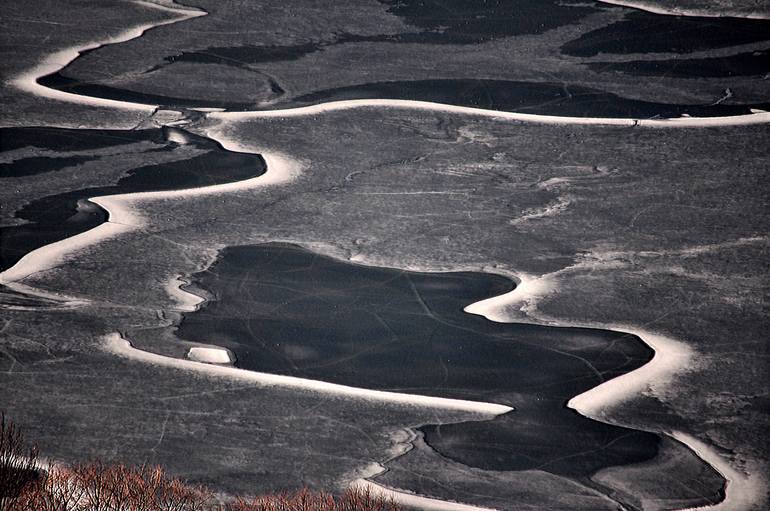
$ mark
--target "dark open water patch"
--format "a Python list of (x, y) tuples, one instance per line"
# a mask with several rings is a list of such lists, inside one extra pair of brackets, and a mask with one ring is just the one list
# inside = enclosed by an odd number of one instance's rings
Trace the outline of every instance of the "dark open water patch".
[(659, 441), (658, 435), (608, 425), (584, 418), (564, 406), (570, 398), (612, 378), (639, 367), (651, 359), (653, 353), (638, 337), (604, 330), (495, 323), (463, 311), (467, 304), (509, 291), (513, 286), (507, 278), (483, 273), (421, 273), (360, 266), (323, 257), (293, 245), (269, 244), (254, 246), (228, 247), (208, 270), (194, 275), (192, 283), (216, 297), (197, 312), (185, 314), (177, 333), (186, 340), (225, 346), (235, 352), (239, 368), (300, 377), (366, 388), (508, 404), (517, 409), (492, 421), (423, 427), (428, 443), (444, 455), (473, 466), (498, 470), (538, 469), (574, 477), (585, 477), (606, 466), (639, 462), (655, 456)]
[(748, 105), (683, 105), (656, 103), (624, 98), (611, 93), (585, 87), (553, 83), (471, 79), (402, 81), (371, 83), (322, 91), (294, 98), (290, 104), (275, 104), (274, 108), (356, 99), (392, 99), (425, 101), (493, 110), (537, 114), (581, 117), (632, 118), (675, 118), (685, 114), (695, 117), (728, 116), (749, 114), (752, 108), (768, 109), (770, 102)]
[(699, 77), (763, 76), (770, 73), (770, 50), (750, 52), (723, 57), (690, 59), (686, 58), (661, 60), (638, 60), (622, 62), (591, 62), (586, 65), (595, 72), (618, 72), (638, 76), (657, 76), (690, 78)]
[[(190, 143), (208, 152), (192, 158), (147, 166), (140, 166), (130, 171), (114, 185), (88, 188), (53, 195), (31, 201), (13, 215), (29, 223), (0, 228), (0, 269), (4, 270), (11, 267), (30, 251), (94, 228), (107, 220), (107, 212), (97, 205), (87, 200), (90, 197), (138, 192), (172, 190), (205, 186), (243, 180), (263, 174), (266, 169), (264, 160), (258, 155), (236, 153), (225, 150), (216, 141), (186, 133)], [(85, 131), (83, 143), (72, 142), (64, 147), (94, 148), (101, 147), (94, 140), (115, 141), (114, 132), (107, 131), (100, 133), (96, 130), (75, 130), (43, 128), (44, 133), (57, 132), (46, 145), (46, 139), (32, 129), (26, 129), (22, 134), (28, 137), (11, 143), (17, 145), (33, 141), (35, 146), (53, 150), (64, 150), (58, 141), (76, 139), (80, 131)], [(132, 141), (146, 140), (166, 144), (161, 150), (173, 151), (179, 145), (168, 141), (163, 129), (133, 131), (126, 137)]]
[(238, 102), (229, 102), (213, 100), (165, 96), (140, 92), (76, 80), (57, 72), (38, 79), (39, 84), (53, 89), (84, 96), (101, 98), (143, 104), (159, 105), (164, 108), (221, 108), (229, 110), (249, 110), (255, 107), (254, 103)]
[(9, 163), (0, 164), (0, 178), (9, 177), (22, 177), (34, 175), (81, 164), (89, 161), (93, 161), (99, 159), (99, 157), (77, 156), (69, 157), (32, 157), (19, 159)]
[(426, 40), (416, 42), (451, 44), (474, 44), (502, 37), (533, 34), (541, 34), (549, 30), (577, 22), (587, 15), (598, 11), (597, 7), (579, 0), (378, 0), (389, 7), (388, 12), (400, 17), (407, 23), (424, 30), (421, 34)]
[(67, 129), (43, 127), (16, 127), (14, 128), (0, 128), (0, 151), (9, 151), (25, 147), (34, 147), (65, 152), (110, 147), (146, 141), (161, 143), (165, 140), (160, 130), (101, 130), (79, 129)]
[(685, 53), (729, 47), (743, 44), (761, 42), (770, 40), (770, 20), (740, 18), (680, 16), (658, 15), (646, 12), (631, 12), (623, 20), (587, 33), (561, 47), (562, 52), (568, 55), (580, 57), (589, 57), (604, 53), (614, 54), (651, 53)]
[(228, 47), (213, 47), (192, 51), (184, 51), (164, 58), (164, 63), (152, 68), (148, 72), (174, 62), (214, 63), (239, 67), (269, 62), (297, 60), (307, 55), (335, 45), (362, 42), (381, 42), (427, 44), (477, 44), (497, 38), (541, 33), (554, 28), (579, 22), (581, 18), (599, 10), (586, 2), (577, 0), (379, 0), (388, 7), (388, 12), (400, 17), (417, 30), (398, 34), (365, 35), (346, 33), (339, 33), (333, 40), (305, 42), (291, 45), (247, 45)]

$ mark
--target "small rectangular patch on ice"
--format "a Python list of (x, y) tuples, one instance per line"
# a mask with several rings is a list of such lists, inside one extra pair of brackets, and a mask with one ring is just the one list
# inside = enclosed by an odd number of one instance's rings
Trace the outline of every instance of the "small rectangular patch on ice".
[(230, 364), (234, 362), (234, 358), (231, 354), (229, 350), (221, 348), (192, 347), (189, 351), (187, 357), (192, 360), (202, 362), (216, 364)]

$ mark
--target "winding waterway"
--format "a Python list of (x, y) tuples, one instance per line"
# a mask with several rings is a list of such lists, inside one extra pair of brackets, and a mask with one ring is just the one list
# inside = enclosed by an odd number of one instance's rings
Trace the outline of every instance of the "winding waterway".
[[(469, 466), (494, 471), (540, 470), (583, 480), (607, 466), (639, 463), (656, 457), (660, 435), (619, 427), (585, 418), (564, 405), (571, 397), (645, 365), (654, 353), (637, 336), (605, 330), (517, 324), (498, 324), (462, 311), (467, 304), (509, 292), (514, 284), (506, 278), (482, 273), (419, 273), (359, 266), (323, 257), (296, 246), (271, 244), (226, 248), (214, 264), (192, 280), (215, 297), (198, 311), (186, 314), (177, 331), (180, 338), (231, 348), (240, 368), (387, 391), (507, 404), (516, 410), (489, 421), (420, 427), (427, 443), (441, 454)], [(96, 196), (194, 188), (253, 179), (268, 170), (261, 155), (229, 152), (215, 141), (186, 133), (186, 142), (204, 154), (149, 166), (137, 166), (113, 185), (81, 189), (35, 199), (14, 214), (25, 223), (2, 228), (1, 270), (12, 268), (29, 252), (94, 228), (108, 220), (109, 212), (87, 199)], [(635, 118), (639, 117), (716, 116), (749, 115), (751, 108), (768, 108), (767, 104), (729, 106), (720, 104), (677, 106), (631, 102), (589, 89), (572, 88), (572, 94), (560, 85), (476, 80), (377, 83), (319, 92), (296, 99), (294, 106), (349, 99), (386, 98), (441, 102), (487, 109), (574, 116)], [(4, 151), (32, 146), (58, 152), (90, 149), (144, 141), (158, 144), (156, 151), (175, 151), (180, 144), (169, 138), (167, 129), (129, 131), (29, 128), (4, 131)], [(247, 110), (251, 105), (236, 103), (218, 104), (135, 93), (68, 81), (67, 77), (54, 72), (37, 83), (77, 94), (120, 100), (186, 107), (205, 106)], [(3, 178), (32, 176), (93, 161), (84, 156), (35, 156), (3, 164)], [(579, 53), (592, 51), (577, 43), (566, 50)], [(723, 498), (719, 487), (709, 498)], [(760, 38), (751, 31), (745, 42)]]
[[(34, 199), (15, 212), (14, 217), (24, 222), (14, 225), (0, 227), (0, 235), (3, 241), (0, 245), (0, 271), (13, 267), (24, 255), (34, 250), (89, 230), (107, 221), (109, 213), (88, 198), (130, 193), (197, 188), (253, 178), (265, 173), (266, 167), (261, 156), (227, 151), (216, 142), (190, 133), (184, 134), (185, 142), (202, 154), (191, 157), (180, 156), (181, 159), (150, 165), (141, 165), (142, 157), (149, 158), (152, 151), (173, 154), (181, 145), (168, 138), (174, 128), (127, 131), (93, 130), (72, 130), (48, 128), (28, 128), (23, 129), (3, 129), (0, 134), (7, 149), (32, 146), (44, 150), (59, 152), (102, 148), (141, 142), (151, 142), (156, 146), (136, 158), (136, 166), (130, 170), (113, 185), (74, 190)], [(60, 169), (79, 165), (85, 161), (82, 156), (57, 158), (22, 158), (3, 165), (0, 183), (3, 177), (17, 177), (46, 172), (55, 172)]]

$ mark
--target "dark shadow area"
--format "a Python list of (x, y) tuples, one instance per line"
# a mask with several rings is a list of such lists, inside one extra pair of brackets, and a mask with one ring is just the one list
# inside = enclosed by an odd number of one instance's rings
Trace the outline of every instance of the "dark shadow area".
[(63, 152), (70, 151), (78, 151), (124, 145), (148, 140), (157, 143), (162, 143), (164, 139), (161, 130), (101, 130), (79, 129), (67, 129), (48, 127), (8, 127), (0, 129), (0, 151), (8, 151), (25, 147), (33, 147)]
[[(215, 141), (187, 133), (190, 143), (208, 152), (192, 158), (153, 165), (139, 167), (130, 171), (114, 185), (88, 188), (52, 195), (31, 201), (15, 213), (14, 217), (27, 221), (27, 223), (0, 228), (0, 269), (4, 270), (12, 266), (27, 253), (38, 248), (94, 228), (107, 220), (107, 213), (100, 207), (86, 199), (92, 197), (137, 192), (173, 190), (213, 185), (252, 178), (264, 174), (266, 167), (261, 156), (227, 151)], [(56, 151), (65, 149), (57, 145), (59, 140), (68, 140), (83, 131), (86, 141), (94, 130), (71, 130), (62, 129), (58, 136), (51, 137), (49, 143), (38, 134), (31, 134), (28, 144)], [(174, 151), (179, 145), (168, 140), (164, 129), (130, 131), (129, 141), (147, 140), (166, 145), (157, 150)], [(102, 139), (115, 140), (109, 131), (94, 136)], [(51, 132), (51, 128), (44, 128), (45, 133)], [(24, 134), (31, 133), (29, 128)]]
[(579, 478), (586, 477), (605, 467), (633, 463), (649, 459), (656, 453), (660, 437), (646, 432), (623, 428), (594, 421), (588, 427), (586, 418), (573, 411), (563, 408), (563, 401), (551, 402), (539, 399), (524, 410), (517, 410), (485, 422), (470, 422), (442, 425), (430, 425), (419, 428), (425, 436), (425, 442), (445, 456), (462, 464), (494, 471), (540, 470), (560, 475)]
[(739, 18), (727, 18), (659, 15), (639, 11), (630, 13), (623, 20), (587, 33), (561, 47), (562, 52), (568, 55), (579, 57), (591, 57), (602, 53), (615, 54), (654, 53), (688, 53), (727, 47), (770, 40), (770, 20)]
[(588, 420), (565, 407), (566, 400), (607, 380), (637, 368), (651, 359), (652, 351), (636, 336), (603, 330), (495, 323), (463, 311), (467, 304), (509, 291), (513, 286), (509, 278), (483, 273), (421, 273), (361, 266), (327, 258), (290, 244), (227, 247), (209, 270), (193, 275), (192, 282), (216, 297), (196, 312), (185, 314), (177, 333), (182, 339), (227, 347), (237, 355), (239, 368), (309, 378), (365, 388), (510, 404), (517, 409), (492, 421), (423, 428), (428, 442), (444, 455), (472, 466), (496, 470), (520, 470), (534, 468), (575, 477), (587, 476), (605, 466), (640, 462), (656, 455), (658, 436)]
[(738, 76), (762, 76), (770, 73), (770, 50), (763, 50), (722, 57), (688, 59), (682, 58), (650, 61), (640, 60), (621, 62), (593, 62), (586, 64), (593, 72), (618, 72), (638, 76), (659, 76), (689, 78), (727, 77)]
[(234, 102), (225, 102), (213, 100), (202, 100), (191, 98), (165, 96), (132, 91), (99, 84), (84, 82), (67, 77), (58, 72), (38, 79), (38, 83), (50, 88), (74, 94), (135, 103), (157, 105), (170, 108), (220, 108), (230, 110), (248, 110), (255, 107), (254, 103)]
[(588, 2), (573, 0), (519, 0), (515, 1), (503, 0), (378, 0), (389, 7), (388, 12), (400, 17), (407, 23), (423, 30), (418, 36), (419, 40), (409, 40), (406, 34), (408, 42), (422, 42), (436, 44), (475, 44), (503, 37), (543, 33), (562, 26), (576, 23), (588, 14), (598, 12), (598, 8)]

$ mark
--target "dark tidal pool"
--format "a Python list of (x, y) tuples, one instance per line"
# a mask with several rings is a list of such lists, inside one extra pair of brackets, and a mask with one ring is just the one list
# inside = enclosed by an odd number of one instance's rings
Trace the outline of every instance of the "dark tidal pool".
[(653, 351), (635, 336), (606, 330), (495, 323), (463, 311), (468, 304), (512, 290), (513, 282), (501, 276), (481, 273), (423, 273), (362, 266), (320, 256), (297, 246), (275, 243), (226, 248), (212, 267), (193, 276), (193, 284), (215, 297), (198, 311), (185, 314), (177, 333), (183, 339), (227, 347), (237, 355), (239, 368), (320, 380), (358, 387), (508, 404), (516, 409), (491, 421), (422, 427), (427, 443), (444, 455), (470, 466), (493, 470), (539, 469), (562, 475), (583, 478), (606, 466), (639, 462), (655, 456), (659, 441), (658, 435), (612, 426), (588, 419), (565, 407), (571, 397), (647, 363)]

